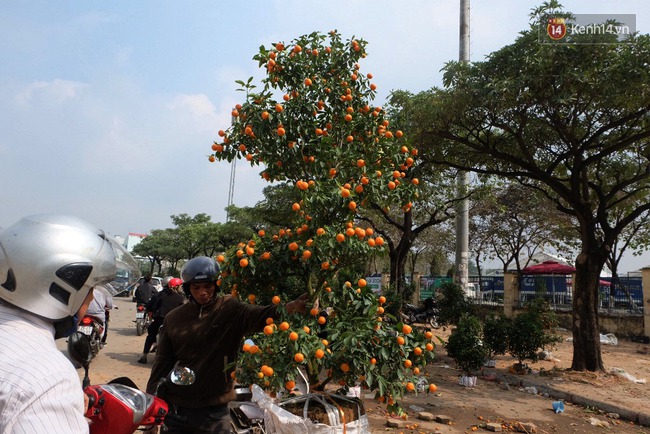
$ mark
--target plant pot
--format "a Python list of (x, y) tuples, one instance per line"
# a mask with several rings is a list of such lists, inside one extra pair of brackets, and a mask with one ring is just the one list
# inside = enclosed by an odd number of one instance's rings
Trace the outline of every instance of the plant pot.
[(459, 384), (465, 387), (475, 387), (477, 382), (477, 378), (476, 376), (472, 376), (462, 375), (459, 380)]

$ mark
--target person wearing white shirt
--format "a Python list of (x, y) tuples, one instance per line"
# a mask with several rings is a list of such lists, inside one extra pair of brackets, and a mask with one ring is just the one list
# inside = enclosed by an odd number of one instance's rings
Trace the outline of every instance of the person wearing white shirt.
[(104, 286), (98, 286), (93, 288), (93, 299), (90, 303), (85, 314), (94, 316), (102, 320), (104, 327), (104, 333), (101, 338), (102, 344), (106, 344), (106, 337), (108, 329), (108, 318), (109, 316), (108, 311), (113, 309), (113, 298)]
[(55, 339), (67, 336), (76, 329), (76, 315), (83, 315), (92, 299), (92, 287), (112, 281), (116, 271), (116, 253), (109, 238), (99, 229), (76, 217), (57, 215), (36, 215), (24, 218), (0, 233), (0, 434), (68, 434), (89, 433), (89, 427), (85, 417), (84, 396), (78, 374), (71, 363), (56, 347)]

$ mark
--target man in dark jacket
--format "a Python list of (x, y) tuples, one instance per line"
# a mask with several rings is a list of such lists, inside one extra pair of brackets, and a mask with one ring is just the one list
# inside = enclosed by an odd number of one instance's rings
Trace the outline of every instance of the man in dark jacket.
[[(159, 382), (177, 365), (194, 370), (196, 380), (193, 384), (185, 386), (170, 385), (165, 391), (164, 399), (169, 405), (169, 412), (165, 419), (165, 432), (169, 434), (192, 433), (215, 433), (230, 432), (230, 423), (227, 403), (235, 398), (234, 381), (230, 375), (234, 368), (226, 369), (229, 364), (236, 361), (242, 338), (246, 335), (260, 331), (265, 327), (267, 317), (277, 318), (276, 305), (262, 306), (243, 303), (230, 295), (218, 295), (216, 282), (219, 276), (219, 267), (214, 259), (207, 257), (197, 257), (188, 261), (182, 269), (183, 289), (189, 301), (171, 312), (165, 318), (151, 374), (147, 386), (147, 392), (155, 394)], [(305, 313), (308, 296), (304, 294), (285, 306), (287, 313)]]
[(146, 275), (143, 282), (138, 286), (135, 292), (136, 301), (137, 305), (144, 304), (146, 305), (156, 291), (153, 285), (150, 284), (151, 279), (151, 275)]
[(182, 285), (182, 279), (169, 276), (162, 280), (163, 290), (158, 293), (154, 293), (147, 305), (147, 310), (152, 313), (153, 321), (147, 328), (148, 333), (144, 345), (142, 357), (138, 361), (138, 363), (147, 364), (147, 356), (157, 339), (158, 333), (165, 317), (169, 312), (184, 303), (184, 298), (176, 289)]

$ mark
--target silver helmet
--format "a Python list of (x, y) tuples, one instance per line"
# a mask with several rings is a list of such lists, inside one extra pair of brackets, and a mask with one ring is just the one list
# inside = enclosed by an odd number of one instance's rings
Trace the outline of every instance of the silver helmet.
[(57, 321), (71, 317), (78, 311), (91, 288), (114, 280), (116, 273), (116, 254), (108, 237), (99, 229), (81, 219), (72, 216), (44, 214), (25, 217), (0, 233), (0, 298), (9, 304), (47, 319)]
[(174, 277), (172, 276), (167, 276), (163, 278), (161, 284), (163, 288), (165, 288), (169, 287), (170, 280), (171, 281)]

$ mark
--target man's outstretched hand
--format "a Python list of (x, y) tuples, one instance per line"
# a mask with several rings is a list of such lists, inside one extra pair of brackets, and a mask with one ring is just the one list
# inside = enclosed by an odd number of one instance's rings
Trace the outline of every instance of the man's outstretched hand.
[(288, 314), (299, 313), (306, 313), (306, 306), (309, 299), (309, 296), (306, 292), (294, 300), (290, 302), (286, 303), (285, 307)]

